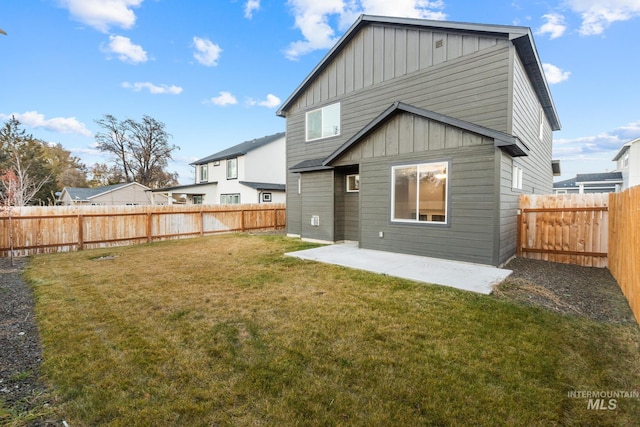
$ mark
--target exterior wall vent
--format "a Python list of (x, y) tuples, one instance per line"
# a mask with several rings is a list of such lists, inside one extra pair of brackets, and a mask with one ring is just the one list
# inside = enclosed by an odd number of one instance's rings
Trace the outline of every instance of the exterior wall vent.
[(317, 215), (312, 215), (311, 218), (311, 226), (319, 226), (319, 216)]
[(437, 40), (436, 40), (435, 44), (435, 48), (439, 48), (443, 47), (443, 40), (441, 39)]

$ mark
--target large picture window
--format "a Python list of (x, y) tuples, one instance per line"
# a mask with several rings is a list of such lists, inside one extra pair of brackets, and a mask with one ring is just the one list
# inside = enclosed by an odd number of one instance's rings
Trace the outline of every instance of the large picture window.
[(340, 135), (340, 103), (335, 103), (306, 113), (306, 141), (310, 141), (318, 139)]
[(448, 162), (435, 162), (418, 164), (397, 166), (392, 167), (392, 181), (391, 220), (401, 222), (434, 223), (446, 223), (448, 214), (448, 173), (449, 167)]

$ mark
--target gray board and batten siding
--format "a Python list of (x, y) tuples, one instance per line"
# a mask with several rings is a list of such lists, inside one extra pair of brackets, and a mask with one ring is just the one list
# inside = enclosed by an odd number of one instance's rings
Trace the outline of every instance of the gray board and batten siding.
[[(560, 126), (537, 56), (530, 31), (522, 27), (496, 26), (365, 16), (360, 18), (285, 102), (278, 113), (287, 120), (287, 233), (307, 238), (328, 241), (359, 239), (361, 246), (387, 250), (466, 260), (496, 265), (508, 259), (515, 250), (517, 197), (523, 192), (545, 193), (551, 191), (550, 163), (552, 132)], [(477, 146), (435, 146), (447, 142), (433, 138), (427, 142), (414, 137), (411, 148), (399, 129), (397, 153), (357, 160), (338, 159), (329, 167), (322, 162), (359, 132), (393, 103), (398, 101), (518, 137), (528, 149), (527, 157), (514, 158), (487, 141)], [(392, 161), (446, 159), (451, 162), (450, 204), (451, 218), (447, 227), (397, 225), (390, 222), (390, 165)], [(338, 136), (305, 142), (305, 113), (337, 102), (341, 105), (341, 130)], [(358, 204), (350, 203), (360, 209), (358, 220), (347, 226), (343, 219), (346, 202), (339, 193), (344, 184), (344, 175), (333, 166), (358, 166), (362, 184)], [(524, 169), (523, 190), (512, 190), (511, 184), (513, 161)], [(538, 110), (545, 111), (543, 139), (538, 139)], [(393, 231), (379, 240), (382, 222)], [(469, 139), (478, 138), (472, 132), (451, 129)], [(427, 233), (436, 245), (426, 245), (419, 233)], [(305, 170), (291, 168), (303, 164), (316, 165)], [(311, 225), (310, 217), (319, 216), (319, 225)], [(403, 115), (391, 120), (409, 120)], [(368, 146), (360, 143), (353, 150)], [(414, 136), (422, 130), (413, 128)], [(406, 123), (398, 128), (408, 130)], [(395, 145), (392, 139), (384, 144)], [(516, 44), (515, 39), (527, 39)], [(352, 227), (361, 228), (357, 234)]]

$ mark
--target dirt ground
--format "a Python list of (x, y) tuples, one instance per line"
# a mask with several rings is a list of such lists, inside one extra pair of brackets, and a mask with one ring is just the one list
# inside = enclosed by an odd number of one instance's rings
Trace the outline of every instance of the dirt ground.
[[(582, 267), (520, 258), (515, 258), (505, 268), (513, 270), (513, 274), (493, 290), (494, 297), (540, 307), (560, 313), (586, 317), (601, 322), (623, 324), (636, 322), (628, 304), (615, 280), (607, 269)], [(20, 412), (27, 411), (36, 406), (46, 405), (46, 389), (39, 379), (39, 369), (42, 353), (34, 311), (34, 302), (31, 290), (21, 279), (20, 274), (28, 259), (16, 258), (12, 267), (8, 258), (0, 258), (0, 401), (4, 407)], [(49, 421), (40, 421), (29, 424), (33, 426), (55, 425)]]

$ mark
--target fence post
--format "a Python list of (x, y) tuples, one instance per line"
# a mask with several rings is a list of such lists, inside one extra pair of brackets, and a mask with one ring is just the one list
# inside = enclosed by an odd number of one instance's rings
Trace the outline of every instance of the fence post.
[(79, 214), (78, 217), (78, 250), (83, 250), (84, 248), (83, 224), (83, 215)]
[(522, 241), (521, 243), (522, 235), (522, 217), (523, 213), (521, 209), (517, 209), (517, 223), (516, 252), (516, 256), (521, 258), (522, 254)]
[(201, 209), (200, 214), (200, 235), (201, 237), (204, 236), (204, 215), (205, 217), (204, 209)]
[(147, 242), (150, 243), (152, 242), (152, 212), (148, 212), (147, 215), (146, 231), (147, 237)]
[(244, 232), (245, 230), (245, 217), (244, 213), (246, 211), (243, 209), (240, 210), (241, 220), (241, 231)]

